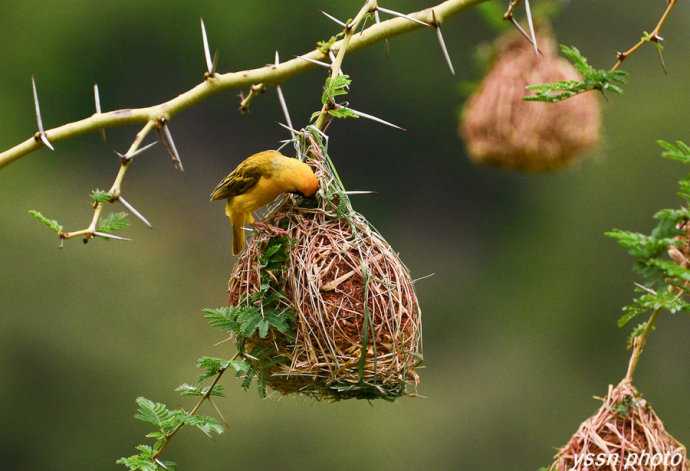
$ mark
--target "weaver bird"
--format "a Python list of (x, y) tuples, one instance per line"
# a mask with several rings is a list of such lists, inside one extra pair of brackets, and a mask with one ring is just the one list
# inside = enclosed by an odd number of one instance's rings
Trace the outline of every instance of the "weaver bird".
[(306, 164), (294, 158), (289, 158), (274, 150), (270, 150), (257, 153), (249, 157), (239, 164), (231, 173), (221, 180), (210, 195), (211, 201), (227, 199), (225, 212), (233, 227), (233, 254), (237, 255), (243, 249), (245, 239), (243, 227), (254, 222), (253, 211), (269, 203), (279, 195), (283, 193), (292, 193), (307, 197), (313, 197), (319, 187), (319, 182), (311, 168)]

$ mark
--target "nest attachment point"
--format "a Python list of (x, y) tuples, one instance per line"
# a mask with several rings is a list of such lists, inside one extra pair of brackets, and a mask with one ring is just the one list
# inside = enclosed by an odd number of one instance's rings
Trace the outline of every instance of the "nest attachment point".
[(536, 55), (531, 44), (515, 32), (510, 32), (497, 40), (495, 61), (477, 90), (467, 101), (463, 110), (459, 131), (466, 145), (470, 159), (476, 163), (527, 171), (546, 171), (559, 169), (573, 163), (586, 151), (596, 146), (600, 139), (601, 117), (599, 98), (593, 93), (585, 93), (558, 103), (547, 103), (526, 101), (522, 98), (529, 94), (526, 85), (567, 80), (581, 80), (579, 74), (569, 62), (558, 56), (555, 41), (549, 28), (544, 26), (537, 32), (537, 40), (543, 55)]
[[(294, 197), (284, 197), (256, 227), (254, 236), (240, 255), (229, 281), (229, 302), (233, 307), (256, 302), (257, 294), (268, 283), (279, 295), (279, 308), (293, 313), (293, 335), (269, 335), (264, 340), (255, 335), (247, 343), (250, 350), (259, 346), (269, 349), (278, 361), (253, 363), (267, 385), (283, 394), (298, 393), (321, 399), (392, 399), (411, 394), (410, 385), (415, 389), (420, 380), (415, 370), (421, 363), (421, 314), (409, 272), (395, 251), (362, 215), (353, 210), (317, 132), (305, 131), (302, 143), (307, 150), (307, 163), (311, 165), (322, 185), (315, 205), (299, 204)], [(266, 251), (278, 240), (286, 241), (285, 262), (266, 273)], [(244, 357), (252, 362), (252, 353)]]
[(549, 467), (547, 471), (590, 471), (605, 470), (616, 471), (620, 469), (640, 471), (688, 471), (688, 461), (686, 448), (666, 431), (664, 425), (651, 406), (628, 380), (624, 380), (615, 387), (609, 386), (607, 397), (603, 399), (603, 404), (595, 414), (583, 422), (568, 443), (558, 451), (553, 464)]

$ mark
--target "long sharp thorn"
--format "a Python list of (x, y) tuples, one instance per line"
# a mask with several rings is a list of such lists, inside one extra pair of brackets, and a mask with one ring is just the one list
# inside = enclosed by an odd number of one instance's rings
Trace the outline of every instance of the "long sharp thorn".
[(174, 163), (175, 168), (180, 171), (185, 171), (182, 163), (167, 122), (163, 122), (161, 126), (158, 129), (160, 139), (166, 148), (170, 156)]
[(209, 46), (205, 25), (203, 18), (200, 18), (203, 45), (204, 55), (207, 67), (207, 72), (212, 75), (214, 72), (213, 62)]
[(449, 54), (442, 33), (440, 25), (437, 21), (435, 13), (432, 9), (432, 15), (434, 19), (437, 36), (439, 44), (445, 59), (447, 63), (452, 75), (455, 75), (455, 71)]
[(40, 139), (44, 145), (50, 149), (52, 151), (56, 150), (54, 148), (48, 139), (46, 134), (44, 133), (46, 132), (42, 132), (41, 134), (40, 132)]
[(377, 192), (375, 191), (364, 190), (358, 191), (360, 190), (356, 190), (354, 191), (346, 191), (345, 194), (350, 195), (370, 195), (377, 194)]
[[(358, 111), (348, 107), (349, 110), (353, 112), (360, 117), (374, 121), (384, 125), (389, 126), (406, 132), (406, 129), (382, 119), (369, 114)], [(340, 105), (335, 105), (339, 108), (346, 108)]]
[(296, 134), (300, 134), (300, 132), (285, 124), (280, 122), (277, 123), (282, 127), (286, 129), (292, 133)]
[(158, 465), (165, 470), (168, 470), (168, 468), (160, 459), (156, 458), (155, 461), (157, 465)]
[(384, 13), (386, 13), (390, 15), (399, 17), (404, 18), (424, 26), (429, 27), (433, 26), (430, 24), (413, 17), (409, 15), (385, 8), (379, 6), (377, 9)]
[[(375, 21), (377, 25), (381, 23), (380, 14), (379, 15), (379, 10), (377, 7), (374, 11), (374, 13)], [(385, 51), (387, 56), (390, 55), (390, 44), (388, 39), (386, 38), (384, 42)]]
[[(280, 105), (287, 123), (290, 128), (294, 128), (292, 122), (284, 95), (282, 91), (282, 87), (280, 85), (276, 85), (276, 89)], [(278, 51), (276, 51), (275, 56), (275, 63), (276, 67), (279, 64), (280, 60)]]
[(131, 213), (147, 226), (150, 228), (153, 228), (150, 222), (135, 208), (121, 196), (119, 196), (118, 199), (123, 206)]
[(145, 146), (140, 148), (136, 151), (130, 154), (129, 154), (127, 158), (132, 158), (143, 153), (148, 150), (154, 146), (158, 143), (157, 141), (153, 141)]
[[(102, 113), (100, 96), (98, 84), (94, 84), (94, 97), (96, 113), (100, 114)], [(106, 132), (104, 128), (99, 129), (99, 133), (103, 141), (107, 141), (107, 139)]]
[[(531, 44), (533, 44), (532, 39), (529, 35), (515, 18), (511, 16), (509, 19), (514, 26), (525, 39)], [(542, 54), (541, 53), (541, 51), (537, 49), (538, 53)]]
[(110, 239), (125, 241), (131, 241), (132, 239), (124, 237), (118, 236), (108, 233), (95, 231), (93, 234), (95, 236)]
[(320, 66), (326, 68), (331, 68), (331, 65), (324, 62), (309, 58), (310, 57), (302, 56), (296, 56), (296, 57), (306, 61)]
[(538, 55), (540, 52), (538, 48), (536, 35), (529, 0), (524, 0), (526, 16), (527, 16), (528, 25), (531, 38), (531, 42), (535, 52)]
[(157, 144), (158, 142), (159, 141), (154, 141), (130, 154), (123, 154), (117, 151), (113, 151), (116, 155), (122, 159), (129, 160), (140, 154), (141, 154)]
[(349, 26), (348, 25), (335, 17), (326, 12), (322, 10), (321, 9), (321, 13), (336, 23), (344, 28), (346, 28)]
[(38, 130), (40, 138), (43, 144), (47, 147), (52, 151), (54, 151), (54, 148), (51, 143), (50, 143), (44, 130), (41, 114), (36, 85), (34, 76), (32, 75), (31, 79), (32, 81), (32, 87), (35, 109)]

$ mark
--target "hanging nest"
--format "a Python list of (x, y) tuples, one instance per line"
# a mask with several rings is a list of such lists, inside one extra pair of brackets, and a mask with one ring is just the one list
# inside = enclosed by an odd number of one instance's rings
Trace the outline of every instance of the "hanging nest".
[(255, 235), (240, 256), (229, 280), (229, 302), (231, 306), (245, 306), (260, 303), (261, 292), (277, 294), (273, 310), (290, 313), (292, 329), (288, 336), (277, 332), (262, 339), (257, 333), (244, 344), (245, 357), (261, 381), (282, 394), (299, 393), (321, 399), (393, 399), (411, 393), (409, 386), (417, 387), (419, 380), (416, 370), (421, 360), (421, 314), (409, 272), (393, 249), (362, 215), (353, 210), (317, 131), (306, 131), (302, 144), (307, 150), (307, 163), (312, 166), (322, 186), (313, 208), (293, 197), (284, 197), (256, 227)]
[(555, 41), (548, 27), (541, 27), (537, 35), (539, 47), (544, 55), (536, 55), (530, 43), (517, 33), (511, 32), (498, 39), (495, 47), (497, 51), (495, 61), (477, 90), (466, 102), (462, 115), (459, 131), (466, 145), (470, 158), (476, 163), (527, 171), (547, 171), (561, 168), (575, 161), (585, 151), (599, 143), (601, 123), (599, 98), (593, 93), (585, 93), (558, 103), (549, 103), (526, 101), (522, 98), (530, 93), (525, 88), (531, 84), (582, 79), (570, 63), (558, 56)]
[(608, 394), (599, 410), (591, 417), (581, 424), (578, 430), (566, 445), (560, 449), (548, 471), (586, 471), (605, 470), (616, 471), (622, 469), (641, 471), (688, 471), (688, 462), (686, 448), (666, 431), (664, 425), (651, 406), (628, 380), (624, 380), (615, 387), (609, 386)]

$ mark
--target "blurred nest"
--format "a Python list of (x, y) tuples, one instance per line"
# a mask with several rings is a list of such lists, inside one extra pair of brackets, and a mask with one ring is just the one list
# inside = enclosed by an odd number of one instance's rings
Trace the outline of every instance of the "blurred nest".
[(419, 378), (415, 370), (421, 362), (421, 314), (409, 272), (394, 250), (363, 216), (353, 210), (318, 134), (305, 131), (306, 160), (314, 169), (322, 185), (313, 207), (307, 207), (304, 200), (298, 204), (293, 197), (284, 197), (256, 227), (255, 235), (241, 254), (229, 280), (229, 304), (235, 306), (250, 303), (260, 289), (267, 247), (279, 237), (288, 240), (285, 263), (270, 273), (270, 283), (280, 294), (280, 307), (293, 313), (293, 335), (272, 335), (263, 340), (255, 336), (247, 344), (267, 347), (282, 360), (267, 363), (253, 362), (267, 385), (283, 394), (300, 393), (321, 399), (393, 399), (410, 393), (409, 385), (417, 386)]
[[(624, 380), (615, 387), (609, 386), (608, 394), (599, 410), (584, 422), (566, 445), (557, 453), (554, 463), (547, 469), (551, 471), (584, 471), (629, 469), (633, 470), (688, 471), (687, 453), (685, 447), (669, 434), (651, 406), (628, 380)], [(598, 465), (596, 459), (601, 456), (607, 461)], [(587, 463), (587, 457), (594, 461)]]
[(531, 44), (515, 32), (507, 33), (496, 41), (496, 58), (488, 73), (475, 93), (466, 101), (460, 124), (460, 133), (464, 140), (471, 160), (477, 163), (528, 171), (545, 171), (559, 169), (573, 162), (585, 151), (593, 147), (599, 142), (601, 125), (600, 104), (597, 96), (592, 93), (585, 93), (558, 103), (547, 103), (526, 101), (522, 98), (528, 94), (525, 87), (531, 84), (582, 79), (570, 63), (557, 55), (556, 44), (549, 27), (541, 27), (537, 33), (538, 43), (543, 55), (536, 55)]

